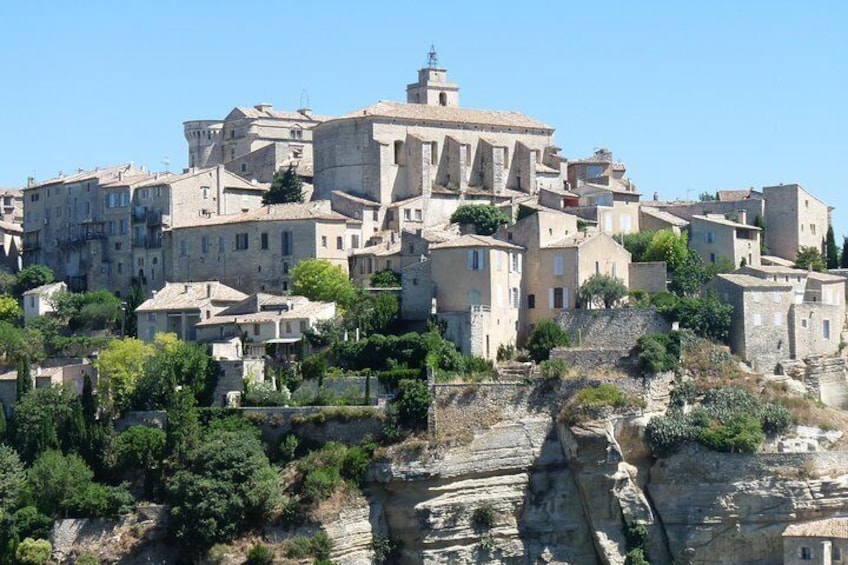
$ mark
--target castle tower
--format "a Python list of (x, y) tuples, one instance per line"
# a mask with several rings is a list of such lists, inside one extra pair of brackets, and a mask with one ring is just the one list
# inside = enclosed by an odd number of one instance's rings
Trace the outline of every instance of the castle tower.
[(454, 83), (447, 82), (447, 72), (444, 68), (440, 68), (438, 62), (438, 56), (433, 46), (428, 54), (428, 65), (418, 71), (418, 82), (407, 85), (407, 103), (459, 107), (459, 87)]

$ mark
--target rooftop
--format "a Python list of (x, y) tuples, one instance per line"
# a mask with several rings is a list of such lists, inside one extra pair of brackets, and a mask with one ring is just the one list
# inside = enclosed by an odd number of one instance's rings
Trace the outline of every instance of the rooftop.
[(523, 248), (508, 242), (500, 240), (490, 236), (485, 236), (473, 234), (466, 234), (447, 241), (436, 243), (430, 246), (431, 250), (456, 248), (479, 247), (484, 247), (523, 250)]
[(312, 301), (302, 296), (284, 296), (258, 293), (208, 319), (200, 321), (197, 325), (200, 327), (232, 324), (251, 323), (258, 323), (289, 319), (298, 319), (309, 318), (336, 308), (333, 302), (324, 302)]
[(791, 524), (787, 526), (783, 533), (783, 537), (800, 537), (829, 538), (848, 539), (848, 518), (837, 517), (801, 523)]
[(245, 118), (256, 119), (270, 119), (298, 121), (322, 122), (333, 118), (325, 116), (319, 116), (312, 114), (310, 110), (306, 109), (294, 112), (290, 112), (274, 109), (272, 105), (268, 104), (259, 104), (249, 107), (237, 107), (226, 117), (231, 120), (233, 112), (239, 112), (243, 114)]
[(728, 202), (746, 200), (753, 198), (762, 198), (762, 194), (752, 189), (730, 190), (720, 190), (716, 191), (716, 197), (718, 201), (724, 202)]
[(135, 312), (148, 312), (174, 310), (190, 310), (199, 309), (201, 305), (207, 302), (236, 302), (246, 299), (247, 295), (235, 289), (216, 281), (202, 281), (200, 282), (168, 282), (163, 289), (156, 293), (154, 297), (147, 300), (137, 308)]
[(599, 237), (605, 236), (611, 239), (609, 235), (599, 231), (586, 231), (567, 235), (562, 238), (549, 242), (541, 247), (546, 248), (563, 248), (578, 247), (589, 241)]
[(23, 293), (24, 296), (37, 295), (48, 295), (58, 291), (62, 291), (67, 289), (67, 285), (63, 282), (56, 282), (48, 284), (42, 285), (31, 289)]
[[(219, 167), (202, 168), (190, 169), (184, 173), (176, 174), (167, 173), (156, 176), (138, 184), (137, 187), (146, 187), (172, 185), (180, 181), (202, 175), (214, 175), (217, 171)], [(224, 183), (226, 187), (257, 191), (266, 191), (269, 185), (261, 183), (253, 183), (221, 167), (220, 172), (228, 178)]]
[(43, 186), (62, 183), (67, 184), (90, 180), (96, 180), (101, 183), (109, 183), (118, 180), (119, 176), (125, 175), (130, 176), (145, 174), (145, 171), (137, 168), (131, 163), (84, 171), (79, 171), (75, 173), (67, 175), (61, 175), (52, 179), (45, 180), (25, 189), (29, 190)]
[(745, 274), (727, 273), (717, 275), (717, 278), (725, 280), (737, 286), (744, 288), (772, 290), (791, 290), (792, 286), (788, 283), (775, 281)]
[(460, 123), (472, 123), (491, 126), (529, 128), (542, 129), (552, 132), (552, 127), (518, 112), (468, 109), (456, 107), (419, 104), (408, 104), (385, 101), (381, 101), (370, 106), (343, 116), (338, 119), (350, 119), (366, 117), (373, 117), (417, 121), (428, 121), (459, 124)]
[(729, 220), (723, 217), (719, 217), (698, 215), (692, 215), (692, 220), (698, 220), (731, 227), (761, 231), (761, 228), (754, 226)]
[(650, 206), (640, 206), (640, 212), (675, 226), (682, 227), (689, 225), (688, 221), (669, 212)]
[(249, 212), (216, 216), (211, 218), (199, 219), (171, 229), (176, 230), (197, 227), (253, 222), (288, 220), (316, 220), (339, 221), (343, 222), (350, 219), (345, 216), (331, 211), (329, 201), (318, 200), (304, 203), (294, 203), (266, 205)]

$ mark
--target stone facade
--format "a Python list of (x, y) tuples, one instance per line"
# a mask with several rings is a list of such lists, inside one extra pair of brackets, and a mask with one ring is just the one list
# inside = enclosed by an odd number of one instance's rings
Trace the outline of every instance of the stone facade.
[(570, 336), (572, 345), (579, 347), (585, 346), (599, 349), (616, 350), (625, 354), (634, 347), (638, 338), (649, 333), (668, 332), (671, 328), (671, 324), (653, 308), (621, 308), (605, 310), (573, 310), (560, 313), (555, 320)]
[(253, 212), (209, 219), (171, 229), (165, 236), (165, 265), (174, 280), (207, 280), (213, 278), (247, 293), (266, 292), (288, 292), (290, 288), (290, 271), (299, 261), (309, 259), (325, 259), (348, 272), (348, 250), (350, 235), (347, 230), (347, 218), (331, 211), (327, 201), (315, 201), (303, 204), (281, 204), (262, 207)]
[(27, 321), (35, 317), (44, 315), (55, 310), (52, 300), (53, 295), (59, 292), (67, 292), (67, 285), (63, 282), (53, 283), (34, 288), (24, 293), (22, 299), (24, 315), (24, 320)]
[(631, 291), (635, 290), (639, 290), (650, 293), (663, 292), (667, 290), (667, 266), (664, 260), (656, 262), (648, 262), (630, 263), (628, 267), (629, 281), (628, 287)]
[(692, 216), (690, 227), (689, 247), (699, 255), (704, 263), (715, 264), (717, 260), (723, 257), (731, 262), (734, 267), (738, 267), (742, 265), (760, 266), (760, 228), (748, 225), (746, 221), (746, 215), (743, 210), (738, 216), (738, 221), (728, 220), (722, 216), (711, 215), (707, 216), (697, 215)]
[(772, 255), (795, 261), (799, 248), (811, 246), (820, 249), (830, 223), (830, 207), (797, 184), (763, 187), (763, 197), (765, 201), (766, 245)]

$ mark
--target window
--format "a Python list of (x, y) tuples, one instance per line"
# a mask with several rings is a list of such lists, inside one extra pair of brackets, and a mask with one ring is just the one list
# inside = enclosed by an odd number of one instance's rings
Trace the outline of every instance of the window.
[(284, 262), (283, 265), (282, 270), (283, 268), (283, 274), (288, 274), (289, 272), (289, 264), (288, 262)]
[(260, 333), (260, 324), (253, 324), (253, 334), (255, 335), (259, 335)]
[(379, 211), (378, 209), (374, 209), (373, 211), (372, 209), (372, 220), (376, 222), (377, 221), (379, 221)]
[(236, 244), (236, 250), (247, 250), (249, 246), (248, 233), (237, 233), (235, 238)]
[(481, 300), (480, 292), (476, 289), (471, 289), (468, 293), (467, 297), (469, 305), (479, 305)]
[(180, 242), (180, 256), (184, 257), (187, 256), (187, 241), (183, 240), (181, 241)]
[(247, 165), (246, 163), (242, 163), (241, 166), (241, 172), (243, 173), (247, 172)]
[(513, 287), (511, 291), (511, 304), (513, 308), (519, 308), (520, 304), (520, 299), (519, 290), (517, 287)]
[(203, 254), (207, 254), (209, 251), (209, 237), (207, 236), (203, 236), (201, 240), (201, 249)]
[(439, 95), (439, 105), (442, 106), (447, 106), (447, 96), (445, 92), (440, 92)]
[(218, 245), (219, 253), (224, 253), (226, 249), (226, 241), (224, 236), (219, 236), (218, 241)]
[(716, 260), (716, 257), (715, 253), (710, 253), (710, 261), (713, 265), (714, 264)]
[(403, 165), (404, 142), (400, 140), (394, 141), (394, 157), (393, 164), (400, 166)]
[(705, 242), (708, 243), (714, 243), (715, 239), (714, 232), (709, 231), (705, 233)]
[(416, 221), (422, 221), (423, 215), (422, 209), (415, 209), (414, 212), (414, 216)]
[(778, 312), (774, 314), (774, 325), (777, 327), (781, 327), (783, 324), (783, 314), (779, 312)]
[(830, 340), (830, 320), (824, 319), (826, 320), (822, 320), (822, 338), (826, 340)]
[(122, 219), (119, 221), (120, 231), (120, 235), (124, 235), (128, 234), (129, 223), (127, 219)]
[(293, 232), (289, 231), (283, 231), (282, 234), (282, 254), (287, 256), (292, 255), (293, 243)]
[(323, 248), (327, 248), (328, 246), (328, 240), (327, 236), (323, 236), (322, 234), (321, 239), (321, 245)]
[(535, 307), (535, 295), (530, 293), (527, 297), (527, 308), (530, 309), (534, 309)]
[(841, 549), (838, 547), (834, 545), (832, 548), (832, 560), (835, 561), (841, 561)]
[(268, 248), (268, 234), (266, 233), (261, 233), (260, 236), (260, 249), (265, 250), (269, 249)]
[(430, 150), (430, 165), (434, 165), (438, 164), (438, 143), (434, 141), (430, 143), (431, 152)]
[(800, 550), (800, 556), (799, 554), (800, 559), (805, 560), (812, 560), (813, 558), (812, 549), (809, 547), (801, 547)]
[(468, 261), (467, 265), (469, 270), (482, 270), (484, 267), (484, 262), (482, 250), (472, 249), (468, 251)]
[(352, 234), (351, 237), (351, 248), (355, 249), (359, 248), (359, 235), (357, 234)]
[(154, 322), (154, 324), (157, 320), (157, 314), (154, 312), (149, 312), (147, 316), (147, 318), (149, 322)]
[(801, 322), (801, 326), (802, 328), (806, 328), (808, 327), (808, 323), (807, 319), (802, 319)]
[(754, 303), (760, 303), (761, 299), (761, 292), (757, 291), (752, 291), (751, 293), (752, 299)]
[(564, 299), (564, 289), (561, 287), (557, 287), (552, 289), (552, 308), (557, 309), (563, 309)]
[(554, 258), (554, 276), (560, 276), (564, 275), (564, 257), (561, 255), (556, 255)]
[(595, 264), (595, 273), (596, 275), (600, 274), (600, 265), (599, 261), (596, 261)]
[(303, 138), (303, 130), (299, 128), (292, 128), (290, 131), (290, 137), (293, 139), (299, 140)]
[(816, 228), (815, 224), (810, 224), (810, 231), (812, 235), (815, 235), (816, 233)]
[(206, 186), (201, 186), (202, 197), (204, 200), (209, 199), (210, 195), (210, 187)]
[(404, 220), (411, 220), (411, 209), (406, 208), (403, 211)]
[(753, 324), (755, 327), (762, 326), (762, 317), (760, 313), (756, 313), (752, 315)]
[(336, 241), (336, 246), (337, 250), (344, 250), (344, 240), (343, 236), (337, 236)]

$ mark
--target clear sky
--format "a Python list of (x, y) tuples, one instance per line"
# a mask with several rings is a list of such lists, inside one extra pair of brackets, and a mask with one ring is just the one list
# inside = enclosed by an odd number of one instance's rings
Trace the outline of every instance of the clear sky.
[(840, 173), (848, 151), (846, 95), (848, 87), (848, 2), (729, 1), (689, 2), (489, 2), (428, 0), (423, 2), (161, 1), (76, 1), (4, 0), (0, 5), (0, 104), (4, 134), (0, 138), (0, 186), (22, 186), (30, 175), (42, 180), (63, 172), (130, 161), (160, 171), (167, 156), (172, 171), (186, 167), (187, 150), (181, 127), (184, 120), (222, 118), (234, 107), (268, 102), (281, 109), (295, 109), (308, 103), (317, 114), (337, 115), (383, 100), (405, 100), (405, 84), (413, 82), (433, 42), (450, 79), (459, 83), (464, 107), (520, 111), (556, 127), (556, 140), (566, 156), (579, 159), (601, 146), (611, 149), (648, 200), (656, 191), (662, 199), (696, 197), (701, 191), (798, 182), (832, 205), (837, 239), (848, 232), (848, 199)]

